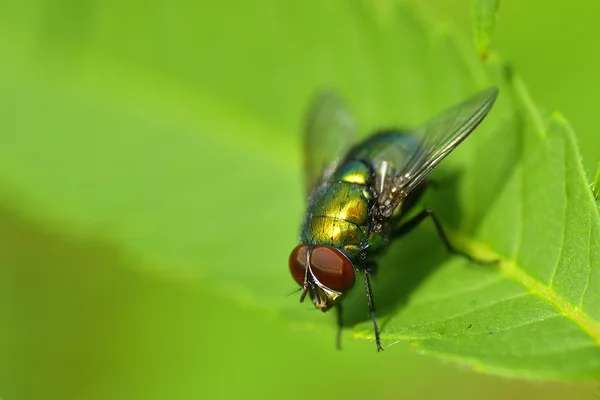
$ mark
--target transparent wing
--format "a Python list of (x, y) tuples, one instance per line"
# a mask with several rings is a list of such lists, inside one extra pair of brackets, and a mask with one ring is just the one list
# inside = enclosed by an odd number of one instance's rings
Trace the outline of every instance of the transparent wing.
[(406, 135), (396, 135), (403, 140), (395, 140), (393, 146), (384, 146), (378, 153), (373, 155), (372, 160), (377, 172), (377, 179), (376, 186), (380, 193), (378, 200), (382, 215), (391, 216), (394, 210), (406, 195), (422, 182), (430, 172), (480, 124), (492, 107), (498, 94), (497, 88), (493, 87), (478, 93), (459, 104), (443, 112), (414, 131), (410, 136), (414, 138), (414, 142), (407, 141)]
[(306, 193), (308, 197), (315, 188), (330, 177), (338, 161), (355, 142), (357, 137), (356, 121), (339, 96), (332, 92), (323, 92), (314, 99), (308, 111), (304, 133), (305, 183)]

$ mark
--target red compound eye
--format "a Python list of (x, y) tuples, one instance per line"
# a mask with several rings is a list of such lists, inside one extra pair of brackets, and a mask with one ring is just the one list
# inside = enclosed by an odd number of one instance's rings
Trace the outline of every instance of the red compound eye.
[(290, 271), (294, 279), (300, 286), (304, 286), (304, 282), (306, 267), (306, 253), (308, 248), (308, 244), (300, 244), (293, 250), (289, 258), (289, 265)]
[[(353, 266), (350, 260), (339, 250), (333, 247), (325, 245), (318, 245), (312, 250), (310, 260), (310, 268), (312, 273), (320, 283), (330, 289), (340, 292), (344, 292), (353, 287), (355, 280), (355, 274)], [(306, 258), (306, 247), (300, 252), (302, 252)], [(304, 263), (301, 267), (304, 268)]]

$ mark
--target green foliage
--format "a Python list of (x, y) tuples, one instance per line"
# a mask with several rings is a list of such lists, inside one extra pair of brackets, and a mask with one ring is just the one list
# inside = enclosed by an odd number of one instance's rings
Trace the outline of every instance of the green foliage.
[(497, 16), (500, 3), (500, 0), (473, 0), (474, 35), (475, 43), (478, 50), (482, 58), (487, 57), (487, 52), (491, 40), (491, 36)]
[[(411, 295), (407, 306), (394, 313), (384, 321), (388, 340), (409, 340), (413, 346), (421, 351), (469, 364), (478, 370), (512, 376), (535, 378), (597, 378), (600, 329), (598, 310), (598, 265), (600, 261), (598, 212), (588, 188), (569, 127), (559, 114), (546, 119), (536, 115), (518, 82), (513, 86), (520, 115), (514, 115), (524, 123), (510, 133), (503, 124), (495, 124), (494, 133), (479, 142), (463, 173), (465, 191), (460, 194), (461, 218), (455, 232), (464, 246), (482, 257), (502, 259), (498, 268), (472, 267), (459, 260), (448, 261), (427, 277)], [(502, 178), (495, 177), (493, 165), (504, 163), (486, 152), (486, 148), (519, 156), (515, 168)], [(477, 204), (484, 201), (482, 219), (471, 217), (472, 209), (467, 198)], [(367, 322), (355, 334), (362, 336), (371, 335)], [(418, 260), (411, 262), (411, 269), (427, 268), (427, 264)], [(406, 279), (413, 280), (416, 273), (406, 272)], [(493, 184), (487, 197), (485, 185)], [(474, 177), (469, 177), (471, 171), (480, 172)]]
[[(96, 372), (116, 385), (129, 380), (120, 375), (110, 381), (113, 357), (121, 361), (116, 370), (136, 372), (131, 375), (145, 384), (176, 374), (171, 363), (195, 382), (198, 364), (167, 352), (202, 360), (202, 377), (245, 362), (248, 382), (265, 378), (259, 372), (247, 371), (262, 360), (290, 361), (277, 381), (267, 383), (282, 390), (312, 366), (316, 356), (304, 357), (309, 344), (291, 348), (284, 338), (298, 325), (333, 337), (333, 318), (324, 318), (288, 294), (296, 287), (287, 270), (287, 257), (295, 243), (303, 209), (299, 127), (311, 93), (324, 87), (336, 88), (353, 108), (363, 134), (383, 126), (413, 127), (477, 90), (494, 84), (500, 87), (499, 101), (481, 127), (435, 171), (440, 184), (427, 198), (428, 205), (438, 210), (454, 242), (484, 258), (501, 258), (496, 268), (470, 264), (446, 255), (431, 226), (394, 245), (383, 261), (374, 285), (386, 344), (407, 339), (419, 351), (475, 367), (479, 371), (526, 378), (580, 379), (600, 376), (598, 213), (582, 170), (572, 132), (561, 116), (542, 117), (518, 80), (510, 76), (501, 60), (482, 62), (452, 33), (439, 33), (434, 22), (423, 19), (410, 5), (337, 1), (212, 3), (200, 8), (195, 1), (168, 8), (156, 2), (30, 2), (26, 8), (6, 4), (0, 14), (0, 184), (3, 237), (0, 265), (3, 276), (2, 325), (12, 327), (1, 345), (10, 350), (10, 359), (37, 365), (56, 382), (73, 382), (72, 373), (57, 374), (53, 356), (34, 334), (52, 328), (48, 337), (54, 347), (68, 350), (71, 371), (85, 374), (79, 363), (95, 365), (71, 394), (85, 393), (86, 387), (103, 387), (95, 381)], [(365, 299), (359, 288), (348, 301), (346, 322), (356, 338), (371, 338)], [(340, 371), (330, 373), (333, 380), (356, 374), (355, 359), (346, 355), (357, 343), (345, 343), (345, 354), (319, 353), (340, 363)], [(249, 329), (248, 309), (277, 316), (288, 322), (269, 325), (275, 332)], [(32, 378), (28, 369), (3, 368), (11, 373), (1, 376), (13, 388)], [(237, 353), (213, 348), (212, 342), (246, 340)], [(403, 359), (390, 347), (383, 355), (394, 372)], [(87, 329), (72, 341), (72, 327)], [(99, 338), (90, 345), (85, 339), (96, 333)], [(220, 305), (229, 317), (223, 326)], [(58, 318), (40, 317), (39, 309)], [(325, 391), (328, 382), (316, 382)]]

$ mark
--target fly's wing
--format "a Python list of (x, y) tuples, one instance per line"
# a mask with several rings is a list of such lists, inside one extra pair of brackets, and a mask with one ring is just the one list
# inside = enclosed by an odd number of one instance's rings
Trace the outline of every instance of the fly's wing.
[[(373, 155), (372, 160), (376, 169), (376, 189), (379, 193), (378, 201), (380, 214), (388, 218), (404, 198), (423, 181), (426, 177), (438, 164), (447, 155), (471, 133), (485, 117), (493, 105), (498, 93), (497, 88), (493, 87), (478, 93), (459, 104), (441, 113), (410, 134), (414, 139), (414, 144), (408, 144), (406, 139), (397, 142), (396, 146), (385, 146), (378, 153)], [(394, 148), (403, 145), (402, 152)]]
[(331, 176), (340, 159), (356, 140), (357, 134), (356, 121), (341, 99), (334, 92), (323, 92), (314, 99), (308, 111), (304, 133), (303, 141), (305, 165), (305, 186), (307, 197), (311, 194), (315, 188), (319, 186)]

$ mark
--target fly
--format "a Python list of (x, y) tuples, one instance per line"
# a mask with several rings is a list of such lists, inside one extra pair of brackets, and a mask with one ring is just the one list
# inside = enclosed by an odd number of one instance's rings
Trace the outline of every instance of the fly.
[(305, 181), (307, 208), (301, 227), (300, 240), (289, 257), (289, 268), (294, 279), (301, 287), (301, 303), (308, 296), (316, 307), (324, 312), (337, 305), (338, 315), (338, 347), (342, 321), (341, 301), (354, 285), (358, 272), (364, 275), (368, 307), (372, 319), (377, 350), (382, 350), (370, 277), (376, 272), (378, 259), (392, 241), (406, 235), (428, 217), (432, 218), (438, 234), (448, 251), (475, 261), (470, 255), (454, 248), (432, 209), (425, 209), (407, 221), (405, 216), (426, 190), (428, 174), (480, 124), (492, 107), (498, 94), (497, 88), (492, 87), (478, 93), (459, 104), (443, 112), (411, 133), (394, 130), (379, 131), (357, 143), (357, 131), (354, 119), (341, 100), (332, 93), (323, 94), (314, 101), (309, 111), (304, 135)]

